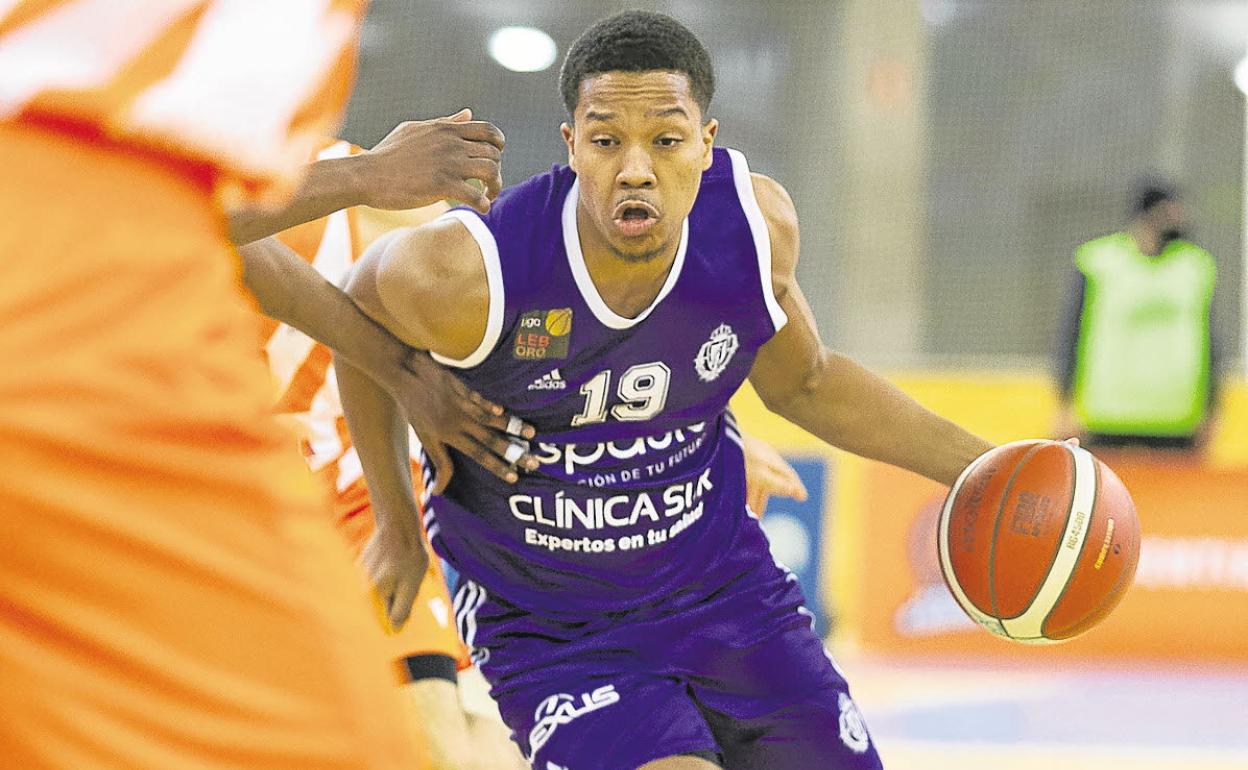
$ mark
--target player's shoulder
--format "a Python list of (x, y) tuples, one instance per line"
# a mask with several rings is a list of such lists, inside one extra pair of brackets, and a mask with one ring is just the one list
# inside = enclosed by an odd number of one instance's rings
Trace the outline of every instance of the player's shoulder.
[(373, 308), (379, 304), (384, 316), (398, 325), (390, 328), (408, 343), (457, 359), (474, 349), (490, 303), (489, 277), (491, 261), (470, 229), (481, 225), (466, 217), (454, 216), (455, 212), (449, 212), (434, 221), (415, 227), (401, 228), (379, 238), (361, 260), (353, 277), (352, 296)]
[(763, 174), (756, 172), (751, 172), (750, 177), (752, 187), (761, 212), (769, 224), (775, 223), (780, 226), (797, 228), (797, 215), (795, 205), (789, 193), (781, 183)]
[(479, 217), (493, 230), (518, 230), (547, 224), (552, 217), (557, 219), (567, 195), (575, 182), (575, 174), (567, 166), (555, 165), (547, 172), (536, 174), (517, 184), (504, 189), (492, 204), (489, 212)]
[(576, 175), (565, 166), (555, 166), (550, 171), (535, 175), (503, 191), (484, 215), (467, 208), (454, 210), (443, 217), (457, 217), (476, 240), (487, 262), (497, 263), (500, 280), (507, 285), (509, 292), (522, 292), (545, 284), (556, 260), (560, 258), (565, 207), (576, 181)]
[(764, 174), (752, 172), (749, 177), (759, 209), (767, 225), (772, 247), (772, 259), (773, 273), (787, 273), (793, 270), (798, 259), (799, 229), (796, 207), (791, 197), (782, 184)]
[(390, 282), (434, 288), (444, 286), (456, 288), (461, 281), (475, 276), (480, 262), (478, 238), (474, 237), (473, 229), (479, 226), (474, 218), (459, 210), (452, 210), (433, 220), (418, 226), (398, 228), (387, 235), (377, 266), (379, 277)]

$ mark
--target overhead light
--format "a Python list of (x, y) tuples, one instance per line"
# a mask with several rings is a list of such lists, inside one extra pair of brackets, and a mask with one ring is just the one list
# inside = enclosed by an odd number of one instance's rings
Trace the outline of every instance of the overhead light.
[(1234, 83), (1241, 92), (1248, 95), (1248, 56), (1245, 56), (1236, 66), (1234, 72)]
[(492, 58), (505, 68), (517, 72), (535, 72), (547, 69), (555, 62), (557, 55), (556, 44), (548, 34), (536, 28), (520, 26), (512, 26), (498, 29), (491, 34), (488, 43), (488, 50)]

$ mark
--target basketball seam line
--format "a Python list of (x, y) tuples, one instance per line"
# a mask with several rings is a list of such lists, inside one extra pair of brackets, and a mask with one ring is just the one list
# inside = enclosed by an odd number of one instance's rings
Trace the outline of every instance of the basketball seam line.
[[(1060, 604), (1071, 583), (1086, 549), (1093, 538), (1085, 536), (1080, 551), (1073, 562), (1071, 570), (1061, 591), (1057, 596), (1052, 607), (1040, 624), (1042, 634), (1049, 617)], [(1091, 531), (1093, 521), (1096, 509), (1096, 504), (1101, 492), (1101, 467), (1099, 462), (1093, 457), (1094, 475), (1094, 485), (1093, 495), (1087, 516), (1087, 532)]]
[[(986, 453), (979, 456), (966, 467), (951, 487), (938, 519), (936, 544), (938, 563), (942, 565), (940, 572), (944, 584), (964, 612), (976, 622), (975, 613), (985, 614), (969, 597), (952, 569), (952, 557), (951, 548), (948, 542), (951, 528), (946, 521), (953, 515), (953, 508), (963, 486), (977, 467), (986, 458)], [(948, 561), (950, 568), (947, 572), (943, 566)], [(954, 585), (955, 581), (957, 585), (956, 591)]]
[[(1124, 590), (1123, 583), (1128, 579), (1129, 575), (1133, 575), (1135, 570), (1128, 570), (1124, 567), (1111, 589), (1100, 602), (1087, 613), (1083, 619), (1094, 615), (1107, 603), (1113, 600), (1118, 594), (1120, 589)], [(1101, 472), (1100, 465), (1098, 463), (1097, 468), (1097, 486), (1096, 491), (1099, 495)], [(1137, 526), (1137, 549), (1139, 537), (1138, 528)], [(1138, 568), (1138, 550), (1137, 551), (1136, 565)], [(1095, 498), (1094, 496), (1093, 507), (1093, 512), (1095, 509)], [(1091, 513), (1090, 516), (1089, 527), (1091, 526)]]
[[(1004, 620), (1015, 620), (1024, 616), (1029, 611), (1044, 588), (1048, 576), (1056, 565), (1057, 559), (1066, 538), (1066, 529), (1074, 512), (1075, 494), (1078, 487), (1078, 467), (1072, 452), (1066, 450), (1064, 454), (1070, 463), (1071, 475), (1071, 488), (1067, 513), (1060, 528), (1061, 536), (1057, 540), (1052, 554), (1048, 562), (1048, 568), (1037, 585), (1035, 590), (1021, 612), (1009, 618), (1000, 618)], [(1064, 585), (1062, 591), (1058, 596), (1053, 606), (1056, 607), (1066, 589)], [(1093, 507), (1095, 502), (1095, 491), (1099, 486), (1094, 489)], [(1086, 546), (1086, 542), (1081, 546), (1080, 555), (1082, 555), (1082, 548)], [(1040, 626), (1043, 630), (1043, 619)], [(1076, 557), (1076, 566), (1079, 558)], [(1089, 513), (1089, 525), (1091, 514)]]
[[(988, 566), (988, 590), (992, 617), (1000, 623), (1001, 619), (995, 587), (995, 571), (1000, 521), (1010, 494), (1018, 475), (1035, 453), (1048, 444), (1037, 445), (1028, 450), (1015, 466), (1002, 492), (1001, 498), (995, 518), (990, 543)], [(1005, 627), (1001, 624), (1002, 630), (1006, 637), (1013, 638)]]

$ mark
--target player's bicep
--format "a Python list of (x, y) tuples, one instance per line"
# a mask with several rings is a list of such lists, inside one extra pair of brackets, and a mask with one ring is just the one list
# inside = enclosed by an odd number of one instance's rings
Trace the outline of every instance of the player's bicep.
[(761, 347), (750, 375), (751, 382), (760, 396), (773, 410), (808, 391), (821, 370), (823, 359), (823, 348), (810, 307), (796, 279), (796, 268), (800, 247), (800, 237), (795, 207), (787, 192), (780, 184), (760, 174), (753, 174), (753, 184), (755, 193), (768, 228), (771, 248), (772, 292), (788, 321), (771, 340)]
[(788, 323), (760, 348), (750, 374), (750, 382), (763, 400), (773, 411), (813, 388), (823, 364), (823, 348), (810, 307), (796, 282), (789, 282), (782, 295), (777, 291), (779, 304), (788, 318)]
[(476, 241), (457, 220), (438, 220), (420, 227), (399, 230), (374, 244), (361, 259), (352, 282), (351, 293), (366, 311), (409, 345), (458, 361), (472, 354), (483, 341), (491, 298), (482, 252)]

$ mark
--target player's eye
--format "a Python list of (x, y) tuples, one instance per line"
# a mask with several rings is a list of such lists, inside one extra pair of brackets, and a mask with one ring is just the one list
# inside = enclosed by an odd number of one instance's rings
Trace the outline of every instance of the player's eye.
[(609, 137), (596, 137), (590, 140), (592, 144), (601, 147), (609, 147), (615, 145), (615, 140)]
[(681, 143), (682, 139), (678, 137), (661, 137), (656, 141), (660, 146), (669, 147), (674, 147)]

